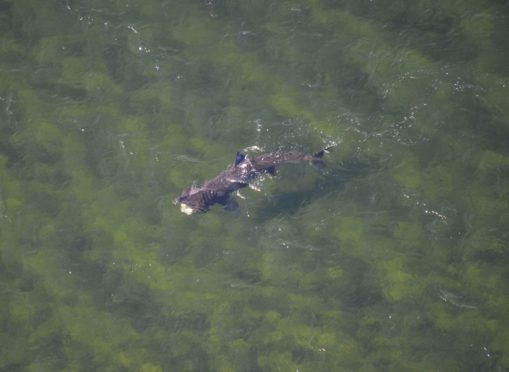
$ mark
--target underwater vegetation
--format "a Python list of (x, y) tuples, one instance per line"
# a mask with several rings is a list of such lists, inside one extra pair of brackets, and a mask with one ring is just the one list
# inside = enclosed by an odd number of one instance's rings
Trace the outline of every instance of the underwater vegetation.
[[(509, 370), (509, 93), (509, 7), (505, 1), (298, 0), (292, 1), (65, 1), (0, 0), (0, 341), (0, 371), (105, 370), (196, 371), (467, 370)], [(340, 142), (321, 170), (288, 164), (274, 180), (265, 180), (259, 193), (247, 190), (238, 211), (228, 213), (214, 207), (208, 214), (186, 217), (171, 202), (193, 181), (210, 179), (234, 159), (238, 150), (254, 144), (268, 150), (316, 151), (330, 141)]]

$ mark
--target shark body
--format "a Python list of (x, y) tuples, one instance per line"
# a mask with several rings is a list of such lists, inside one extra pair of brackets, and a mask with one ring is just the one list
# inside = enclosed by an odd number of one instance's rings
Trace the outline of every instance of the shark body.
[(213, 204), (220, 204), (224, 206), (228, 209), (233, 209), (236, 205), (236, 201), (232, 198), (232, 193), (242, 188), (249, 186), (251, 182), (261, 175), (265, 174), (274, 175), (277, 166), (287, 163), (291, 163), (295, 164), (307, 161), (319, 166), (323, 161), (323, 156), (333, 146), (331, 146), (312, 154), (308, 154), (296, 151), (291, 151), (285, 152), (279, 151), (257, 155), (252, 158), (237, 151), (235, 162), (213, 178), (205, 182), (200, 187), (194, 184), (184, 190), (179, 197), (175, 199), (175, 204), (180, 206), (182, 212), (189, 215), (196, 213), (206, 213)]

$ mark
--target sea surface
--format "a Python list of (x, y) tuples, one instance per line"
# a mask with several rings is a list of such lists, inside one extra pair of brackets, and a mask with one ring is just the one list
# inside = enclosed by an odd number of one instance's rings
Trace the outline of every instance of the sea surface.
[[(0, 371), (509, 371), (509, 3), (504, 0), (235, 0), (88, 0), (0, 0)], [(293, 150), (311, 153), (336, 143), (321, 169), (305, 164), (283, 166), (256, 185), (261, 190), (242, 189), (238, 210), (226, 211), (216, 204), (208, 213), (186, 216), (172, 203), (185, 187), (208, 180), (234, 161), (236, 152), (255, 145), (267, 152)]]

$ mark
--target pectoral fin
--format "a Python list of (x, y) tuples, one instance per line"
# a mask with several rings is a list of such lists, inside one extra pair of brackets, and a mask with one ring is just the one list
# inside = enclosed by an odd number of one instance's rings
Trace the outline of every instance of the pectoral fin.
[(266, 173), (272, 176), (276, 176), (276, 170), (275, 166), (271, 166), (266, 169)]
[(227, 201), (223, 204), (224, 206), (224, 210), (229, 211), (234, 211), (238, 209), (239, 207), (239, 206), (237, 202), (234, 198), (231, 197), (226, 200)]

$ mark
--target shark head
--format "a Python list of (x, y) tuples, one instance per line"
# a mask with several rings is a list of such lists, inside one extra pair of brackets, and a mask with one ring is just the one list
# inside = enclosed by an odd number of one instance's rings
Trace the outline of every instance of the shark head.
[(188, 215), (200, 212), (204, 212), (208, 210), (208, 206), (206, 202), (206, 196), (205, 198), (206, 191), (193, 185), (184, 190), (180, 196), (175, 199), (174, 204), (180, 205), (180, 211)]
[(174, 203), (180, 206), (181, 211), (186, 214), (189, 215), (196, 213), (203, 213), (208, 211), (213, 204), (218, 203), (225, 205), (229, 200), (229, 193), (222, 190), (217, 190), (204, 187), (199, 187), (192, 185), (184, 190), (180, 196), (176, 198)]

